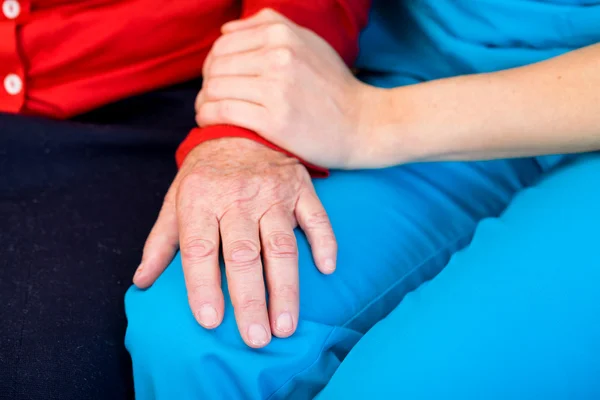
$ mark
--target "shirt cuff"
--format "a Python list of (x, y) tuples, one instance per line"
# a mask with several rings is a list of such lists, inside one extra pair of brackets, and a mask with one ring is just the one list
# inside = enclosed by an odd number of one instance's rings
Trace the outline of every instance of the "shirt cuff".
[(246, 138), (252, 140), (272, 149), (297, 159), (306, 167), (313, 178), (324, 178), (329, 176), (329, 172), (326, 168), (320, 167), (305, 161), (284, 149), (279, 147), (263, 138), (254, 132), (247, 129), (229, 125), (216, 125), (203, 128), (196, 128), (192, 130), (178, 148), (176, 154), (176, 161), (179, 168), (191, 150), (203, 142), (215, 139), (230, 137)]

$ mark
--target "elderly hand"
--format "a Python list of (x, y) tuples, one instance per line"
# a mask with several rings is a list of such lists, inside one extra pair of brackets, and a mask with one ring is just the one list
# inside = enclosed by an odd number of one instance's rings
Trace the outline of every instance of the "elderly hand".
[(370, 128), (376, 116), (381, 90), (366, 85), (357, 80), (332, 48), (316, 34), (297, 25), (274, 11), (264, 10), (249, 19), (230, 22), (223, 27), (223, 35), (215, 42), (204, 67), (204, 84), (196, 102), (196, 118), (199, 125), (232, 124), (250, 129), (276, 144), (315, 164), (327, 167), (343, 168), (355, 165), (355, 152), (364, 152)]
[[(219, 264), (219, 245), (222, 245), (227, 281), (236, 319), (242, 338), (250, 347), (263, 347), (271, 340), (271, 333), (279, 337), (287, 337), (294, 332), (298, 319), (298, 252), (293, 230), (297, 222), (306, 234), (311, 245), (315, 262), (320, 271), (327, 274), (333, 272), (336, 262), (337, 245), (327, 215), (316, 194), (307, 171), (298, 161), (249, 140), (238, 138), (224, 138), (203, 143), (190, 152), (166, 196), (161, 212), (146, 242), (141, 264), (134, 277), (134, 283), (141, 288), (149, 287), (164, 270), (180, 247), (185, 280), (191, 309), (199, 323), (206, 328), (215, 328), (222, 322), (224, 305)], [(269, 294), (267, 313), (263, 271)]]

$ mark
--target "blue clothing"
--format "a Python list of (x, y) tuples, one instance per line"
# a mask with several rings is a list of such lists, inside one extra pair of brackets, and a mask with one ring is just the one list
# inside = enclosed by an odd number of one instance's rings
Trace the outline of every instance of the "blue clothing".
[(430, 399), (493, 400), (516, 399), (600, 399), (600, 254), (597, 250), (600, 218), (600, 155), (595, 154), (553, 171), (539, 184), (518, 194), (501, 217), (488, 219), (480, 223), (468, 248), (454, 255), (446, 268), (434, 279), (406, 296), (399, 306), (365, 335), (349, 354), (318, 399)]
[(176, 258), (152, 287), (144, 291), (132, 287), (125, 298), (128, 323), (126, 343), (133, 360), (136, 399), (253, 399), (312, 398), (327, 382), (349, 350), (377, 322), (387, 315), (405, 295), (442, 270), (453, 253), (466, 245), (480, 219), (498, 215), (517, 191), (535, 182), (541, 173), (538, 165), (530, 159), (479, 163), (418, 164), (377, 171), (335, 172), (326, 180), (315, 181), (317, 192), (330, 216), (339, 244), (338, 270), (331, 276), (321, 275), (314, 266), (306, 239), (301, 233), (297, 234), (300, 257), (300, 316), (297, 332), (288, 339), (274, 339), (264, 350), (252, 350), (243, 343), (237, 330), (230, 300), (226, 297), (224, 322), (217, 330), (209, 331), (198, 325), (189, 308), (180, 258)]
[[(600, 0), (375, 0), (368, 25), (361, 38), (360, 46), (361, 50), (357, 63), (362, 79), (376, 86), (393, 87), (458, 75), (491, 72), (538, 62), (600, 41)], [(542, 168), (549, 169), (561, 161), (561, 156), (536, 157)]]
[[(436, 276), (447, 264), (451, 255), (468, 244), (480, 219), (499, 216), (517, 192), (534, 184), (542, 174), (563, 159), (558, 156), (488, 162), (415, 164), (374, 171), (334, 172), (329, 179), (315, 182), (317, 191), (329, 214), (339, 241), (339, 269), (331, 276), (320, 275), (314, 266), (304, 235), (297, 233), (300, 250), (300, 319), (297, 332), (289, 339), (276, 339), (264, 349), (253, 350), (245, 346), (238, 334), (230, 302), (227, 297), (224, 324), (214, 331), (206, 331), (198, 325), (189, 311), (180, 258), (176, 258), (151, 289), (144, 291), (132, 288), (125, 297), (129, 324), (126, 343), (133, 359), (136, 394), (138, 399), (248, 399), (311, 398), (323, 388), (350, 350), (370, 328), (398, 306), (405, 296)], [(531, 63), (600, 40), (600, 32), (591, 25), (591, 15), (600, 20), (600, 0), (593, 3), (521, 0), (401, 0), (395, 1), (375, 1), (371, 24), (363, 36), (359, 67), (363, 69), (362, 78), (375, 85), (390, 87), (459, 74), (490, 71)], [(514, 306), (533, 308), (537, 305), (506, 302), (507, 312)], [(520, 12), (526, 20), (525, 26), (517, 16)], [(564, 30), (572, 25), (582, 30)], [(478, 276), (474, 274), (472, 284), (477, 285)]]

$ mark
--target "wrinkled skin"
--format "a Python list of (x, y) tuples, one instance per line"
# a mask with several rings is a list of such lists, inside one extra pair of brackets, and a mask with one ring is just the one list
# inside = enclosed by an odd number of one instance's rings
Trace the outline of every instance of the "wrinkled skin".
[[(178, 249), (180, 251), (191, 310), (200, 324), (209, 329), (217, 327), (223, 321), (224, 305), (219, 264), (219, 247), (222, 246), (227, 281), (238, 327), (244, 341), (251, 347), (262, 347), (269, 343), (271, 336), (286, 337), (292, 334), (296, 328), (298, 319), (298, 251), (293, 230), (298, 223), (306, 234), (312, 247), (315, 263), (323, 273), (331, 273), (335, 269), (337, 246), (327, 215), (316, 194), (306, 168), (296, 160), (252, 141), (240, 138), (224, 138), (202, 143), (189, 153), (166, 196), (163, 207), (146, 243), (141, 264), (134, 277), (134, 283), (141, 288), (149, 287), (169, 264)], [(270, 300), (267, 308), (263, 275), (266, 280)]]

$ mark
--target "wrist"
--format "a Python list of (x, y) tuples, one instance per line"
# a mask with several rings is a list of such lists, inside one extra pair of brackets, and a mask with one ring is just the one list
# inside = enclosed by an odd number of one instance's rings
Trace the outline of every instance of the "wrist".
[(193, 130), (179, 147), (176, 156), (177, 163), (180, 168), (194, 164), (199, 161), (210, 159), (225, 158), (233, 164), (247, 164), (257, 160), (262, 161), (271, 166), (278, 165), (302, 164), (313, 178), (323, 178), (328, 176), (328, 170), (300, 159), (295, 155), (267, 141), (255, 133), (246, 129), (228, 125), (214, 125), (203, 128), (197, 128)]
[(225, 153), (234, 152), (238, 152), (241, 154), (249, 152), (264, 150), (269, 150), (267, 147), (251, 139), (240, 137), (221, 137), (207, 140), (197, 145), (192, 151), (204, 151), (227, 152)]
[(181, 166), (181, 170), (188, 170), (193, 169), (201, 165), (217, 168), (221, 174), (226, 175), (250, 168), (256, 171), (263, 171), (266, 173), (274, 168), (295, 166), (304, 168), (297, 159), (288, 156), (270, 148), (246, 138), (228, 137), (207, 141), (199, 144), (191, 150)]
[(407, 144), (408, 136), (402, 133), (409, 131), (408, 126), (412, 124), (409, 120), (411, 104), (402, 88), (388, 89), (364, 85), (360, 99), (360, 124), (352, 148), (353, 152), (349, 158), (349, 168), (379, 168), (407, 162), (415, 157), (409, 153)]
[(377, 126), (382, 123), (383, 108), (386, 101), (386, 97), (385, 89), (378, 88), (358, 81), (355, 99), (356, 103), (355, 109), (357, 114), (356, 129), (350, 137), (350, 142), (348, 148), (347, 162), (344, 168), (351, 169), (359, 169), (368, 168), (377, 157), (377, 144), (374, 140), (374, 135), (377, 130)]
[(290, 162), (297, 163), (296, 159), (278, 151), (268, 147), (251, 139), (240, 137), (224, 137), (210, 140), (201, 143), (194, 148), (190, 153), (191, 158), (199, 158), (208, 159), (206, 158), (225, 160), (232, 164), (242, 164), (250, 162), (262, 162), (270, 164), (276, 163), (278, 164), (282, 163), (289, 164)]
[(361, 135), (359, 162), (363, 168), (380, 168), (409, 163), (438, 159), (444, 150), (451, 148), (452, 143), (446, 143), (457, 129), (462, 129), (455, 125), (465, 125), (456, 118), (456, 103), (458, 99), (452, 94), (456, 92), (454, 88), (458, 83), (454, 81), (442, 80), (399, 87), (391, 89), (379, 89), (376, 95), (371, 97), (365, 106), (368, 111), (364, 131)]

